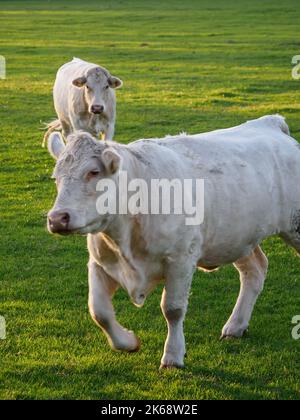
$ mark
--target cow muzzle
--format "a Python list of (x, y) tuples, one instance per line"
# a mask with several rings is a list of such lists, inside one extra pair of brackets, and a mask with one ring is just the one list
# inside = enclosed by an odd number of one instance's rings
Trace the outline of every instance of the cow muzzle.
[(103, 113), (104, 111), (104, 106), (102, 105), (92, 105), (91, 108), (91, 113), (98, 115)]
[(51, 211), (48, 215), (48, 228), (51, 233), (66, 234), (69, 232), (70, 215), (68, 212), (64, 211)]

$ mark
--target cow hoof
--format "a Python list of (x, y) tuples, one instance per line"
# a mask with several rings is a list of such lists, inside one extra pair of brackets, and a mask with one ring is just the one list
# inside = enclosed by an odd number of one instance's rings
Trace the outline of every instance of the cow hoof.
[(177, 358), (173, 356), (164, 355), (161, 361), (160, 370), (165, 369), (182, 369), (184, 368), (184, 364), (183, 357), (182, 358), (180, 357)]
[(226, 328), (224, 328), (221, 335), (220, 340), (241, 339), (239, 338), (242, 338), (248, 330), (247, 328), (240, 328), (236, 330), (230, 329), (229, 327), (228, 331)]
[(136, 345), (136, 347), (132, 349), (126, 350), (130, 353), (135, 353), (139, 351), (141, 347), (141, 341), (138, 336), (135, 337), (137, 342)]
[(184, 369), (184, 365), (174, 363), (170, 364), (166, 364), (162, 363), (160, 366), (160, 370), (171, 369)]
[(229, 340), (235, 340), (241, 337), (238, 337), (230, 335), (221, 335), (220, 340), (220, 341)]
[(124, 336), (119, 338), (118, 342), (115, 342), (111, 343), (111, 346), (114, 350), (119, 351), (131, 353), (137, 352), (140, 350), (141, 346), (141, 342), (139, 338), (131, 331), (125, 330), (124, 328)]

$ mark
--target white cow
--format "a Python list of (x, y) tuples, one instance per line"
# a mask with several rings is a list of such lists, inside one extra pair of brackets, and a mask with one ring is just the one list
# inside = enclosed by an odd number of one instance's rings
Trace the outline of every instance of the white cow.
[(104, 139), (109, 140), (113, 139), (116, 114), (116, 100), (115, 89), (122, 87), (122, 81), (118, 78), (113, 76), (104, 68), (98, 65), (84, 61), (78, 58), (74, 58), (71, 62), (65, 64), (58, 70), (53, 90), (54, 104), (58, 119), (49, 124), (47, 132), (44, 139), (46, 140), (51, 132), (58, 129), (62, 131), (65, 138), (74, 131), (79, 130), (84, 130), (97, 137), (101, 134)]
[[(163, 280), (165, 285), (161, 305), (168, 327), (168, 334), (160, 367), (182, 367), (184, 363), (185, 347), (183, 328), (192, 278), (196, 268), (211, 271), (223, 265), (233, 263), (240, 274), (241, 288), (238, 300), (231, 316), (222, 331), (222, 337), (241, 337), (247, 329), (255, 303), (263, 288), (268, 266), (267, 259), (260, 247), (261, 241), (276, 233), (300, 253), (300, 145), (289, 136), (289, 129), (281, 116), (267, 116), (233, 128), (196, 135), (182, 135), (160, 139), (142, 140), (126, 145), (98, 142), (86, 133), (75, 133), (66, 147), (56, 134), (52, 134), (49, 140), (49, 151), (58, 160), (54, 173), (57, 182), (58, 194), (55, 204), (48, 216), (49, 232), (65, 234), (88, 234), (89, 264), (89, 306), (92, 317), (105, 333), (112, 348), (127, 351), (139, 350), (140, 342), (133, 332), (126, 330), (117, 322), (112, 304), (112, 297), (120, 286), (126, 290), (134, 303), (140, 307), (156, 284)], [(142, 214), (112, 214), (100, 215), (95, 208), (100, 193), (96, 188), (98, 181), (109, 179), (119, 182), (121, 171), (127, 171), (129, 180), (142, 179), (149, 183), (153, 178), (179, 179), (200, 178), (205, 180), (205, 208), (204, 223), (198, 226), (186, 226), (184, 215)]]

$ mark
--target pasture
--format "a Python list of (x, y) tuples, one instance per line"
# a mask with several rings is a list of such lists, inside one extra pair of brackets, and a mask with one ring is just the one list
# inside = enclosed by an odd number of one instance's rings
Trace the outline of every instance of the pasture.
[(159, 309), (161, 286), (150, 296), (141, 310), (132, 306), (126, 294), (120, 291), (114, 299), (119, 322), (137, 333), (143, 343), (138, 354), (119, 354), (110, 350), (104, 336), (92, 322), (87, 309), (87, 260), (86, 239), (79, 237), (60, 238), (47, 234), (45, 217), (55, 197), (55, 184), (50, 178), (54, 163), (42, 146), (42, 124), (55, 117), (52, 98), (52, 87), (56, 71), (60, 65), (75, 56), (101, 64), (124, 81), (124, 86), (117, 94), (117, 119), (115, 140), (125, 143), (143, 137), (163, 136), (184, 131), (195, 133), (232, 126), (263, 115), (278, 112), (286, 117), (293, 136), (300, 141), (300, 83), (291, 78), (292, 57), (300, 53), (299, 29), (300, 9), (298, 0), (209, 1), (205, 0), (160, 0), (12, 1), (0, 0), (0, 54), (7, 60), (7, 78), (0, 81), (0, 195), (0, 313), (7, 321), (7, 340), (0, 340), (0, 399), (300, 399), (299, 360), (300, 341), (291, 339), (292, 317), (300, 313), (300, 259), (280, 240), (272, 237), (262, 245), (269, 259), (270, 267), (264, 292), (257, 304), (248, 335), (242, 340), (219, 342), (220, 333), (231, 312), (239, 290), (238, 274), (230, 265), (213, 274), (195, 274), (185, 326), (188, 356), (185, 370), (158, 371), (167, 326)]

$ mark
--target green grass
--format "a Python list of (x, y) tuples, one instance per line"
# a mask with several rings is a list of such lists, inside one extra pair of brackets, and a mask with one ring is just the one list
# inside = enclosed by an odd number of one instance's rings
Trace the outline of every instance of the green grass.
[(119, 0), (87, 1), (0, 1), (0, 53), (7, 58), (7, 80), (0, 80), (0, 185), (1, 189), (0, 212), (0, 312), (7, 320), (7, 340), (0, 341), (0, 398), (9, 399), (84, 399), (300, 399), (299, 358), (300, 343), (291, 339), (291, 318), (299, 312), (299, 259), (279, 239), (270, 239), (263, 244), (270, 259), (270, 270), (264, 293), (256, 306), (249, 334), (244, 340), (219, 342), (219, 334), (233, 307), (239, 288), (238, 275), (232, 267), (226, 267), (215, 274), (195, 276), (185, 328), (188, 353), (185, 370), (159, 372), (158, 367), (166, 334), (165, 323), (159, 309), (161, 288), (151, 295), (143, 309), (133, 308), (124, 292), (120, 292), (115, 300), (119, 320), (138, 334), (142, 341), (142, 352), (130, 355), (114, 353), (109, 348), (104, 337), (90, 319), (87, 307), (87, 252), (84, 238), (58, 238), (48, 235), (45, 226), (45, 216), (55, 198), (55, 186), (50, 177), (54, 163), (41, 146), (42, 137), (41, 124), (54, 116), (51, 90), (57, 68), (74, 55), (106, 66), (124, 81), (124, 88), (118, 92), (118, 110), (116, 140), (126, 142), (143, 137), (175, 134), (183, 130), (193, 133), (231, 126), (265, 114), (278, 112), (286, 116), (294, 136), (300, 140), (300, 83), (291, 79), (291, 57), (300, 53), (299, 28), (299, 0), (234, 0), (164, 0), (131, 1)]

